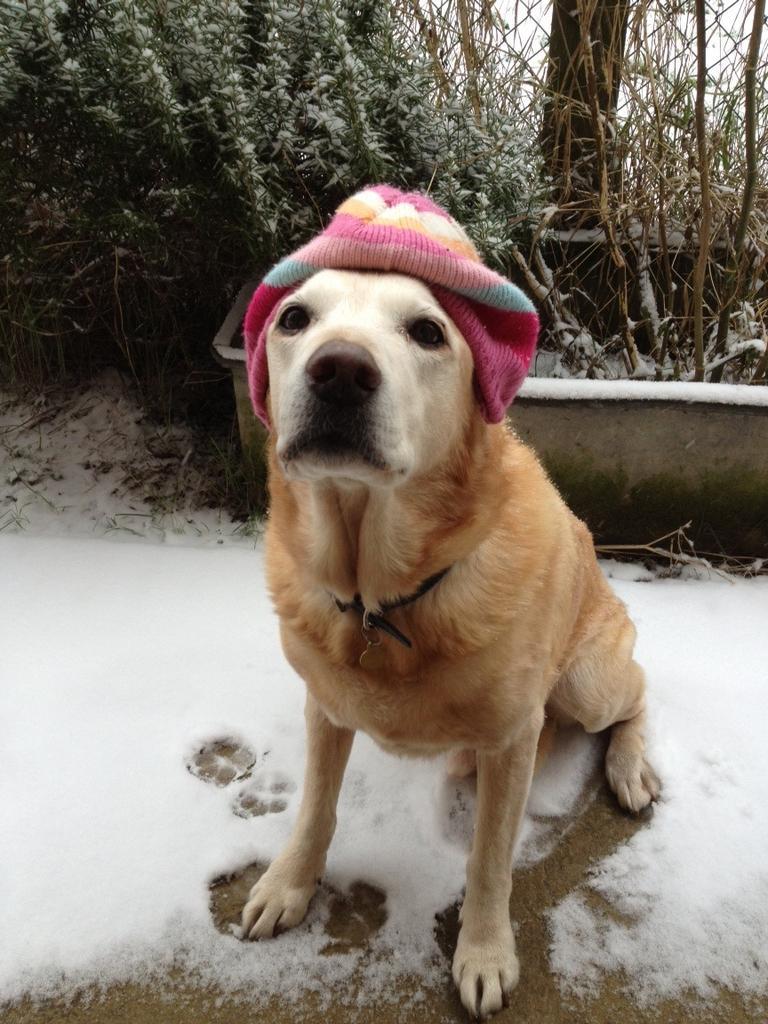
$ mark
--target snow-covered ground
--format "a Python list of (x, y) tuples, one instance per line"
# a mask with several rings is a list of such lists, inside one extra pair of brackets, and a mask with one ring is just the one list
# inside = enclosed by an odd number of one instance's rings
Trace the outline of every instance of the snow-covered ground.
[[(46, 441), (49, 457), (70, 465), (58, 483), (68, 508), (37, 501), (0, 534), (0, 1000), (162, 972), (175, 962), (222, 986), (246, 987), (250, 998), (337, 982), (354, 973), (359, 953), (320, 957), (329, 905), (323, 894), (312, 906), (308, 924), (272, 943), (248, 945), (215, 930), (209, 906), (209, 882), (276, 854), (296, 815), (303, 765), (302, 685), (284, 662), (263, 582), (262, 549), (225, 518), (181, 537), (157, 520), (142, 538), (101, 528), (134, 499), (76, 463), (104, 424), (96, 413), (75, 444), (64, 426)], [(765, 658), (768, 580), (654, 580), (628, 566), (605, 566), (639, 626), (639, 654), (650, 680), (652, 758), (666, 788), (651, 820), (605, 860), (550, 914), (551, 964), (565, 989), (582, 991), (619, 968), (639, 1000), (729, 986), (748, 994), (768, 994), (768, 745), (768, 669)], [(415, 968), (432, 981), (445, 969), (433, 935), (434, 917), (461, 894), (468, 836), (465, 806), (472, 792), (446, 784), (442, 762), (400, 761), (358, 737), (344, 785), (327, 875), (338, 890), (362, 879), (387, 893), (387, 920), (371, 941), (377, 967), (366, 966), (368, 996), (374, 999), (394, 973)], [(595, 762), (592, 742), (571, 735), (549, 761), (535, 785), (518, 860), (544, 857), (559, 828), (557, 817), (571, 811)], [(606, 898), (618, 913), (602, 915), (589, 889)], [(20, 470), (4, 456), (0, 481)], [(205, 778), (218, 758), (221, 786)], [(125, 429), (120, 415), (110, 430)]]
[(146, 417), (116, 372), (107, 370), (93, 385), (42, 395), (35, 401), (21, 403), (0, 391), (0, 534), (18, 532), (81, 536), (109, 536), (114, 539), (144, 539), (177, 544), (218, 544), (244, 538), (250, 531), (220, 510), (200, 507), (207, 482), (201, 478), (199, 438), (183, 427), (155, 424)]

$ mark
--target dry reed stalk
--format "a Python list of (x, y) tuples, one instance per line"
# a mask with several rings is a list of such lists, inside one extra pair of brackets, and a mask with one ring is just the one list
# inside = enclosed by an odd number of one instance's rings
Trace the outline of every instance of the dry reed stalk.
[(458, 12), (460, 29), (460, 44), (466, 70), (467, 80), (467, 90), (475, 116), (476, 120), (480, 121), (482, 109), (477, 80), (477, 52), (470, 23), (467, 0), (456, 0)]
[(413, 0), (413, 9), (426, 47), (432, 63), (433, 72), (437, 85), (439, 100), (443, 101), (450, 95), (451, 85), (440, 56), (439, 39), (432, 0), (428, 0), (429, 12), (428, 20), (423, 12), (419, 0)]
[(615, 220), (610, 207), (609, 196), (609, 162), (604, 125), (605, 113), (601, 108), (590, 27), (596, 13), (594, 2), (588, 6), (580, 2), (577, 7), (581, 31), (581, 44), (579, 58), (583, 63), (586, 76), (590, 115), (595, 146), (595, 160), (599, 177), (599, 187), (598, 206), (600, 219), (608, 244), (610, 255), (619, 272), (619, 282), (618, 297), (623, 339), (630, 374), (637, 370), (639, 360), (631, 328), (628, 308), (626, 262), (616, 239)]
[[(745, 145), (746, 175), (741, 207), (726, 274), (725, 292), (718, 321), (714, 351), (716, 356), (722, 356), (725, 350), (732, 308), (738, 285), (740, 260), (744, 247), (750, 215), (753, 207), (758, 175), (756, 137), (757, 131), (756, 74), (765, 17), (765, 0), (755, 0), (755, 5), (750, 43), (745, 65)], [(711, 378), (713, 382), (720, 382), (723, 371), (722, 365), (713, 370)]]
[(701, 212), (699, 223), (699, 240), (698, 255), (694, 270), (693, 289), (694, 336), (695, 354), (695, 381), (704, 381), (704, 282), (708, 266), (711, 228), (711, 198), (709, 180), (709, 165), (708, 142), (705, 121), (705, 110), (707, 75), (706, 34), (706, 0), (695, 0), (697, 38), (696, 42), (697, 64), (695, 118)]

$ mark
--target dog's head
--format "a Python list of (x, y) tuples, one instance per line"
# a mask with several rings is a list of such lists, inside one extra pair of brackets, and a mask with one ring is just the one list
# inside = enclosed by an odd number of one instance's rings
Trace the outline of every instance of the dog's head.
[(244, 322), (249, 389), (255, 412), (276, 436), (276, 451), (286, 476), (295, 479), (345, 479), (381, 486), (397, 484), (440, 465), (470, 422), (499, 423), (526, 375), (536, 342), (539, 322), (531, 302), (515, 285), (486, 266), (462, 227), (428, 196), (384, 185), (368, 187), (342, 203), (324, 230), (270, 269), (252, 296)]
[(463, 336), (425, 283), (402, 274), (322, 270), (281, 300), (266, 334), (266, 350), (269, 378), (269, 409), (279, 462), (288, 479), (353, 481), (378, 486), (393, 486), (439, 465), (454, 448), (471, 415), (480, 416), (473, 393), (473, 357)]

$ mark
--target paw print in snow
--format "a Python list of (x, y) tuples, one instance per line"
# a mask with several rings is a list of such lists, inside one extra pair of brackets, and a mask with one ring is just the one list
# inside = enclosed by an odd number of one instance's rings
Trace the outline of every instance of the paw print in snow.
[(248, 784), (241, 788), (232, 805), (233, 812), (240, 817), (247, 818), (282, 812), (288, 807), (287, 796), (295, 792), (296, 788), (295, 784), (288, 776), (276, 771), (271, 772), (259, 772)]
[(238, 791), (232, 804), (232, 812), (242, 818), (256, 817), (285, 811), (288, 805), (288, 797), (296, 791), (296, 785), (289, 776), (281, 772), (260, 770), (256, 775), (251, 774), (256, 765), (264, 762), (269, 755), (269, 751), (258, 754), (248, 746), (230, 737), (210, 741), (197, 750), (187, 763), (187, 769), (200, 780), (221, 787), (248, 780)]
[(226, 786), (233, 782), (249, 778), (252, 770), (261, 758), (246, 745), (232, 738), (227, 737), (210, 741), (200, 748), (187, 763), (187, 767), (191, 774), (202, 780), (220, 787)]
[(365, 949), (386, 921), (387, 917), (386, 903), (387, 899), (386, 893), (377, 887), (362, 881), (354, 882), (346, 894), (329, 888), (332, 897), (324, 930), (331, 941), (320, 950), (322, 955), (344, 954), (356, 949)]

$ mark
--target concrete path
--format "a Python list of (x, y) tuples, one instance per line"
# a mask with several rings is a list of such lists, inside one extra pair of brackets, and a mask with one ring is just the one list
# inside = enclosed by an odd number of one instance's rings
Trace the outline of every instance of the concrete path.
[[(548, 937), (544, 912), (579, 884), (594, 861), (605, 856), (644, 824), (621, 814), (602, 781), (592, 785), (593, 799), (584, 812), (563, 824), (565, 836), (549, 856), (529, 869), (516, 871), (511, 913), (518, 926), (517, 942), (521, 963), (521, 980), (508, 1008), (495, 1019), (500, 1024), (641, 1024), (656, 1022), (660, 1024), (767, 1024), (768, 1002), (748, 1004), (733, 992), (722, 991), (717, 1001), (706, 1005), (668, 1001), (651, 1009), (638, 1007), (618, 976), (607, 978), (598, 997), (584, 1001), (563, 998), (548, 965)], [(445, 983), (417, 1004), (407, 1007), (414, 990), (403, 982), (401, 998), (389, 1004), (364, 1007), (354, 1005), (357, 986), (366, 983), (363, 969), (356, 985), (333, 995), (327, 1007), (311, 996), (299, 1007), (273, 999), (256, 1007), (244, 996), (234, 998), (214, 991), (196, 989), (183, 977), (169, 977), (163, 988), (147, 989), (132, 985), (111, 987), (102, 997), (80, 998), (66, 1005), (56, 1000), (34, 1005), (27, 1002), (0, 1010), (1, 1024), (177, 1024), (287, 1024), (303, 1020), (310, 1024), (434, 1024), (467, 1020), (449, 979), (449, 964), (458, 929), (457, 907), (448, 907), (437, 924), (438, 941), (445, 954)], [(367, 946), (366, 939), (384, 923), (384, 895), (370, 886), (359, 884), (348, 897), (338, 894), (332, 898), (326, 954)], [(235, 879), (221, 880), (211, 888), (211, 906), (218, 927), (224, 929), (237, 920), (244, 898), (262, 868), (256, 864)], [(601, 906), (606, 914), (616, 913), (606, 902)]]

